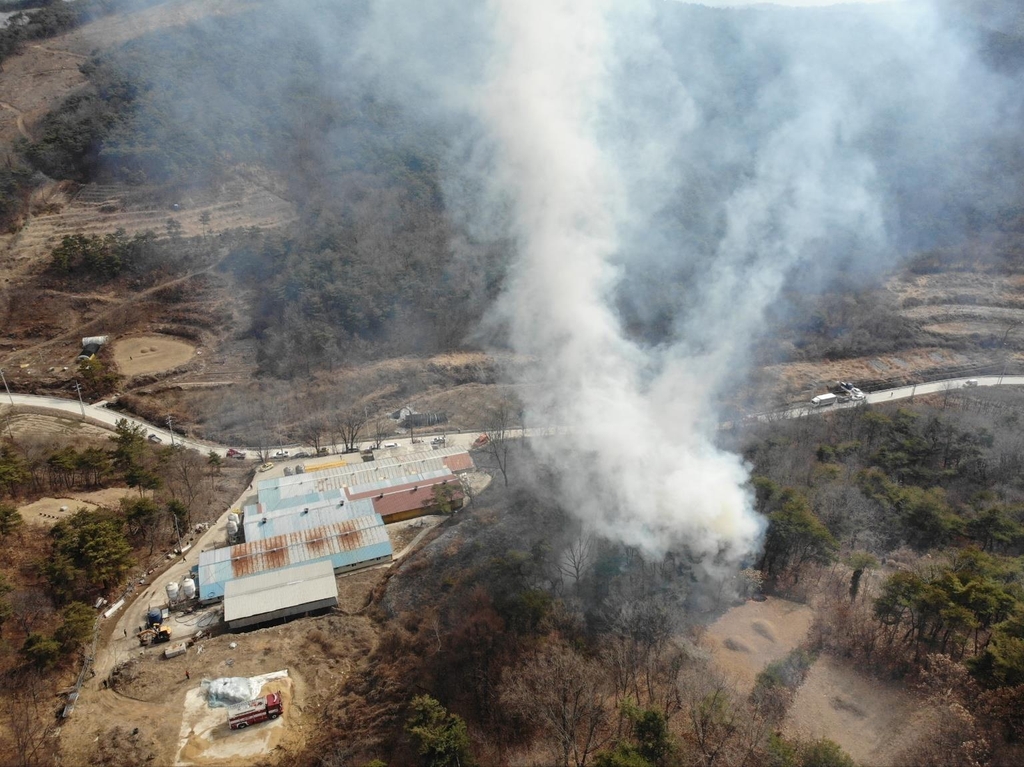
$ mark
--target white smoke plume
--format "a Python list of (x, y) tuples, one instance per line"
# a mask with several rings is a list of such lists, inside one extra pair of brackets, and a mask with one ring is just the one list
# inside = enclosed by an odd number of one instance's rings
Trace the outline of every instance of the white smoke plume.
[[(789, 32), (784, 15), (743, 17), (750, 44), (735, 47), (759, 66), (754, 49), (766, 49), (764, 67), (778, 71), (735, 97), (722, 88), (747, 89), (748, 83), (730, 80), (730, 66), (668, 47), (654, 26), (663, 8), (656, 2), (601, 0), (493, 0), (466, 12), (461, 4), (434, 3), (420, 16), (398, 1), (378, 5), (376, 34), (370, 33), (372, 57), (390, 75), (404, 69), (404, 100), (428, 92), (423, 109), (466, 111), (477, 119), (483, 133), (466, 139), (448, 192), (453, 211), (505, 225), (517, 248), (502, 306), (514, 350), (536, 362), (527, 413), (528, 424), (565, 423), (569, 435), (536, 441), (538, 450), (559, 473), (563, 504), (600, 533), (657, 557), (674, 547), (686, 549), (707, 565), (740, 563), (756, 553), (764, 522), (754, 511), (743, 460), (715, 446), (715, 392), (737, 378), (768, 308), (795, 272), (813, 266), (816, 280), (839, 252), (883, 265), (898, 223), (891, 188), (944, 164), (949, 177), (931, 187), (953, 186), (969, 161), (963, 149), (989, 136), (998, 124), (998, 78), (984, 74), (956, 35), (943, 28), (929, 3), (904, 3), (868, 22), (843, 15), (833, 37)], [(681, 276), (670, 337), (656, 344), (638, 341), (624, 328), (623, 304), (643, 316), (647, 292), (632, 289), (648, 272)], [(669, 206), (688, 203), (706, 177), (707, 201), (692, 202), (703, 218), (703, 250), (692, 232), (659, 223)], [(749, 100), (741, 129), (715, 123), (730, 98)], [(439, 41), (475, 39), (459, 56)], [(879, 136), (895, 155), (880, 164)]]
[(528, 422), (541, 423), (553, 417), (570, 425), (571, 438), (543, 440), (539, 449), (560, 469), (566, 504), (603, 534), (659, 556), (671, 545), (685, 543), (697, 556), (742, 556), (753, 550), (761, 530), (744, 487), (746, 476), (739, 458), (716, 449), (709, 437), (698, 368), (682, 358), (670, 359), (674, 350), (651, 354), (626, 338), (613, 304), (621, 228), (631, 225), (627, 178), (602, 143), (603, 116), (616, 107), (609, 73), (615, 52), (611, 2), (530, 0), (495, 3), (495, 53), (481, 97), (483, 119), (497, 142), (498, 184), (512, 194), (519, 260), (512, 272), (506, 303), (515, 350), (538, 361), (543, 378), (537, 398), (527, 402)]

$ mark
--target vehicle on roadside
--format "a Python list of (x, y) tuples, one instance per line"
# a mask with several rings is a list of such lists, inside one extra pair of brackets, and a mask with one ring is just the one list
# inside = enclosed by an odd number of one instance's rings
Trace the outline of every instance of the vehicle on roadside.
[(273, 456), (275, 458), (289, 458), (289, 451), (281, 449), (275, 452)]
[(382, 446), (383, 449), (394, 449), (399, 447), (399, 444), (396, 442), (385, 442)]
[(159, 444), (157, 443), (162, 443), (163, 439), (154, 433), (148, 435), (148, 440), (152, 443)]
[(442, 436), (438, 436), (431, 439), (431, 444), (437, 446), (444, 446), (446, 443), (446, 437)]
[(852, 392), (855, 388), (852, 383), (848, 382), (839, 381), (838, 383), (839, 387), (843, 389), (848, 392)]
[(812, 398), (811, 403), (814, 407), (834, 405), (838, 401), (838, 397), (832, 393), (828, 393), (826, 394), (818, 395)]
[(232, 448), (229, 448), (226, 453), (227, 457), (241, 460), (246, 458), (246, 452), (244, 451)]
[(472, 444), (472, 448), (477, 448), (482, 447), (487, 444), (490, 440), (487, 434), (482, 434), (477, 437)]
[(968, 379), (964, 381), (963, 386), (969, 388), (974, 387), (978, 387), (979, 383), (978, 379)]
[(278, 718), (283, 712), (281, 693), (275, 692), (253, 700), (229, 706), (227, 710), (229, 727), (233, 730), (243, 729), (251, 725)]
[(274, 464), (271, 462), (266, 462), (261, 465), (258, 469), (259, 472), (265, 472), (270, 470), (274, 468)]
[(848, 390), (850, 395), (851, 399), (859, 401), (865, 399), (866, 396), (859, 388), (853, 387)]

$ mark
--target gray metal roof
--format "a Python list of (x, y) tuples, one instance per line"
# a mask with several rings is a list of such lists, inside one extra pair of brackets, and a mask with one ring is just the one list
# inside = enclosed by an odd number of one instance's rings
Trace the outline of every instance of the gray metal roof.
[(329, 559), (236, 579), (228, 582), (225, 586), (224, 617), (229, 623), (246, 617), (273, 612), (331, 599), (337, 600), (338, 592), (333, 567)]
[(374, 514), (372, 502), (364, 500), (360, 501), (350, 501), (342, 496), (340, 500), (335, 498), (323, 499), (313, 502), (303, 499), (301, 504), (282, 506), (270, 511), (261, 510), (261, 504), (246, 512), (243, 522), (245, 541), (248, 542), (315, 528)]

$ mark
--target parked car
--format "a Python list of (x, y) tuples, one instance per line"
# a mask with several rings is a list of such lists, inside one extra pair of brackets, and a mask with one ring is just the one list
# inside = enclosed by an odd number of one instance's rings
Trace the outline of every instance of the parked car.
[(233, 448), (229, 448), (226, 453), (227, 457), (241, 460), (246, 458), (246, 451), (238, 450)]
[(290, 453), (286, 450), (279, 450), (273, 454), (273, 458), (288, 458)]
[(446, 438), (443, 436), (437, 436), (431, 440), (431, 444), (434, 445), (442, 446), (446, 444)]
[(383, 449), (392, 449), (400, 447), (397, 442), (385, 442), (382, 446)]
[(968, 379), (963, 383), (964, 387), (978, 387), (979, 383), (978, 379)]
[(263, 464), (258, 468), (258, 472), (265, 472), (270, 470), (274, 468), (274, 464), (271, 462), (267, 462)]
[(148, 440), (152, 443), (162, 443), (163, 439), (154, 433), (152, 433), (148, 436)]

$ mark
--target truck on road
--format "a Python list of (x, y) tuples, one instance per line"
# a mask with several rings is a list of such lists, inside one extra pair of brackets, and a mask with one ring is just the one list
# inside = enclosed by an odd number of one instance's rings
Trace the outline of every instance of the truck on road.
[(229, 728), (233, 730), (243, 729), (250, 725), (277, 718), (283, 713), (281, 693), (270, 693), (263, 697), (233, 705), (227, 708)]
[(818, 395), (811, 399), (811, 404), (816, 407), (832, 405), (837, 402), (838, 398), (835, 394), (831, 393)]

